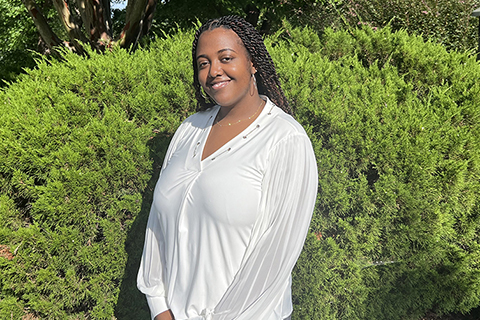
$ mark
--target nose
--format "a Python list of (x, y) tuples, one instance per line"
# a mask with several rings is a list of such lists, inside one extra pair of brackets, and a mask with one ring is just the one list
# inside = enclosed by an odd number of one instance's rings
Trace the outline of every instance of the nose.
[(218, 76), (223, 74), (223, 69), (222, 69), (220, 61), (214, 61), (211, 61), (210, 65), (209, 74), (210, 77), (214, 78)]

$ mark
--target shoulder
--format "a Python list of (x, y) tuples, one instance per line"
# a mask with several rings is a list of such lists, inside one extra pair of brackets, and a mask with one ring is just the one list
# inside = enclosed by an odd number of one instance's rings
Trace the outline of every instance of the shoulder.
[(302, 156), (312, 158), (314, 153), (311, 142), (305, 130), (300, 123), (291, 116), (278, 107), (269, 100), (267, 100), (266, 107), (262, 121), (261, 126), (263, 125), (262, 144), (262, 150), (269, 162), (272, 162), (272, 159), (277, 159), (288, 158), (289, 156), (298, 157)]
[(199, 111), (191, 115), (186, 119), (185, 118), (184, 122), (190, 122), (190, 123), (204, 120), (208, 119), (211, 116), (215, 115), (218, 110), (219, 106), (217, 105), (214, 106), (203, 111)]
[(308, 136), (305, 130), (299, 122), (290, 115), (286, 113), (281, 109), (274, 104), (268, 99), (266, 107), (269, 108), (267, 112), (269, 120), (268, 125), (270, 131), (274, 132), (278, 142), (287, 138), (292, 137), (302, 137), (308, 140)]
[[(302, 125), (291, 116), (279, 108), (274, 106), (271, 111), (271, 119), (269, 124), (273, 142), (269, 145), (266, 160), (266, 171), (273, 170), (278, 173), (283, 172), (297, 172), (301, 174), (305, 173), (312, 177), (316, 176), (316, 159), (313, 147), (309, 137)], [(279, 167), (282, 170), (278, 171)]]
[(207, 122), (211, 117), (215, 116), (218, 110), (219, 106), (217, 105), (215, 106), (210, 108), (204, 111), (200, 111), (195, 113), (191, 115), (183, 121), (180, 127), (185, 126), (193, 126), (197, 127), (203, 123)]
[(215, 116), (218, 110), (219, 106), (214, 106), (204, 111), (200, 111), (193, 114), (186, 118), (180, 125), (177, 129), (176, 134), (179, 135), (188, 131), (193, 130), (204, 129), (207, 125), (210, 118)]
[(277, 129), (283, 132), (287, 135), (300, 135), (307, 136), (305, 130), (300, 123), (299, 123), (290, 115), (286, 113), (276, 106), (275, 114), (276, 112), (274, 121), (276, 126), (278, 127)]

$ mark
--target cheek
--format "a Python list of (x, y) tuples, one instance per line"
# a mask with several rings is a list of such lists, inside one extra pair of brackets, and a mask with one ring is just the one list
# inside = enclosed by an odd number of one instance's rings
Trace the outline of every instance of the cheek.
[(200, 70), (197, 77), (199, 82), (203, 89), (206, 89), (205, 85), (206, 83), (206, 77), (205, 72), (202, 71), (204, 70)]

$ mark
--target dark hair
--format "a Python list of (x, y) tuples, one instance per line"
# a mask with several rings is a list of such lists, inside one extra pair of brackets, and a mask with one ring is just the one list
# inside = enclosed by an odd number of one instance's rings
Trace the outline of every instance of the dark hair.
[(292, 111), (284, 94), (274, 65), (270, 55), (267, 50), (261, 36), (252, 25), (239, 16), (225, 16), (224, 17), (209, 20), (205, 23), (197, 30), (192, 46), (192, 53), (194, 74), (193, 78), (195, 91), (195, 96), (197, 100), (197, 111), (205, 110), (214, 105), (214, 103), (208, 101), (206, 97), (202, 94), (202, 90), (198, 78), (198, 70), (196, 60), (196, 50), (199, 38), (204, 31), (211, 30), (221, 27), (232, 30), (238, 35), (247, 51), (253, 64), (257, 71), (255, 75), (259, 93), (268, 96), (274, 103), (288, 114), (292, 114)]

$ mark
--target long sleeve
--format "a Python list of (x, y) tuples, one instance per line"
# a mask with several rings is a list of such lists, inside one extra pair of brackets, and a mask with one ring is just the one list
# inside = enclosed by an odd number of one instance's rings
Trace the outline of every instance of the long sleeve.
[(239, 270), (231, 284), (211, 314), (205, 319), (224, 320), (246, 320), (257, 319), (262, 320), (271, 319), (273, 310), (281, 300), (289, 283), (289, 277), (301, 251), (309, 226), (315, 202), (318, 183), (316, 161), (310, 141), (304, 133), (298, 133), (287, 136), (277, 143), (269, 152), (267, 165), (262, 183), (261, 210), (258, 218), (255, 223), (248, 246)]
[[(165, 236), (160, 225), (159, 216), (155, 209), (155, 205), (152, 205), (149, 216), (145, 237), (145, 241), (140, 266), (137, 277), (137, 286), (140, 291), (146, 295), (147, 302), (150, 310), (152, 319), (157, 315), (169, 309), (166, 297), (166, 289), (164, 285), (164, 269), (165, 261), (164, 261)], [(160, 176), (168, 163), (180, 139), (184, 127), (183, 123), (177, 130), (168, 147), (160, 174)]]
[(147, 300), (151, 313), (152, 319), (161, 312), (168, 310), (163, 277), (163, 263), (161, 248), (165, 246), (163, 237), (160, 233), (161, 229), (159, 224), (158, 215), (154, 214), (153, 206), (148, 221), (145, 238), (144, 248), (140, 266), (137, 278), (137, 286), (140, 291), (146, 295)]

